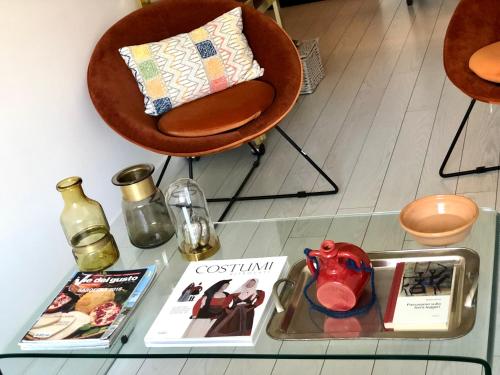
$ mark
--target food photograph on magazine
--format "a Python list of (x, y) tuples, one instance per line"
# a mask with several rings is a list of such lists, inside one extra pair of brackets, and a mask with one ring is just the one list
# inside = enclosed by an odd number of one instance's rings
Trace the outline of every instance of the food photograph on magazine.
[(121, 271), (109, 271), (105, 273), (76, 272), (24, 336), (19, 344), (23, 350), (46, 349), (105, 348), (110, 346), (140, 298), (145, 292), (153, 279), (156, 272), (156, 266), (152, 265), (147, 268)]
[(177, 284), (146, 336), (145, 341), (146, 346), (167, 346), (252, 345), (266, 312), (274, 282), (279, 278), (286, 261), (286, 257), (205, 261), (190, 264)]

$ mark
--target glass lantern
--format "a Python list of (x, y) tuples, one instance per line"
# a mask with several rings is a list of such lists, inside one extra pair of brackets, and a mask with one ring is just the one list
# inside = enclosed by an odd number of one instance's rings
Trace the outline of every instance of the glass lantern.
[(169, 186), (166, 196), (167, 206), (171, 217), (175, 224), (176, 230), (176, 235), (180, 252), (188, 261), (198, 261), (209, 257), (216, 253), (220, 247), (220, 243), (209, 214), (206, 200), (203, 192), (196, 182), (188, 178), (184, 178), (176, 181)]

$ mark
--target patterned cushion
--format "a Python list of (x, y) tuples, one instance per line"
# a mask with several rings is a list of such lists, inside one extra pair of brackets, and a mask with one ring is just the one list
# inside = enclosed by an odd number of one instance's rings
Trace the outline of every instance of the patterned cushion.
[(120, 48), (119, 52), (131, 70), (145, 98), (145, 113), (152, 115), (160, 115), (182, 104), (225, 89), (239, 83), (257, 78), (263, 75), (263, 70), (253, 58), (253, 54), (242, 31), (243, 27), (241, 8), (237, 7), (213, 20), (205, 25), (186, 34), (182, 34), (156, 42)]

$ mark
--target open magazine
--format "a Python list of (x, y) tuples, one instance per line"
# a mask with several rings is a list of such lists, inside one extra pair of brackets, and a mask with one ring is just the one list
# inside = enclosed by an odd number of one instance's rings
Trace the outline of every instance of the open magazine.
[(22, 350), (42, 350), (92, 348), (108, 348), (116, 338), (136, 305), (151, 284), (156, 272), (156, 265), (151, 265), (146, 268), (141, 269), (118, 271), (109, 271), (99, 273), (87, 272), (76, 272), (39, 318), (24, 336), (19, 344)]
[(202, 261), (190, 264), (182, 276), (145, 337), (145, 343), (148, 347), (171, 346), (249, 346), (253, 344), (265, 314), (266, 306), (270, 301), (273, 284), (279, 277), (286, 262), (286, 257), (267, 257), (243, 259)]

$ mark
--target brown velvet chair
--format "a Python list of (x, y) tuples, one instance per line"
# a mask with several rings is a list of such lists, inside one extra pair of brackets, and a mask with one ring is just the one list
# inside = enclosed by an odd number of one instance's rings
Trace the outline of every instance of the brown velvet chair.
[[(230, 0), (164, 0), (136, 11), (119, 21), (108, 30), (97, 43), (88, 67), (88, 87), (93, 104), (106, 123), (119, 134), (128, 140), (151, 151), (168, 155), (156, 185), (159, 185), (171, 156), (187, 157), (189, 162), (189, 173), (192, 178), (192, 158), (222, 152), (248, 143), (256, 156), (256, 160), (234, 197), (215, 199), (210, 201), (229, 201), (228, 206), (222, 217), (226, 214), (232, 204), (238, 200), (302, 197), (337, 193), (338, 189), (334, 182), (322, 171), (277, 124), (290, 111), (298, 96), (302, 81), (302, 69), (297, 50), (287, 34), (272, 19), (249, 7)], [(227, 116), (226, 103), (231, 100), (231, 90), (241, 90), (252, 83), (243, 83), (178, 107), (160, 117), (145, 115), (143, 97), (131, 73), (118, 52), (120, 47), (156, 41), (195, 29), (222, 14), (238, 6), (242, 7), (244, 31), (255, 58), (264, 69), (264, 76), (259, 79), (274, 87), (274, 97), (271, 104), (254, 119), (235, 129), (215, 134), (196, 136), (196, 124), (206, 125), (215, 115), (207, 109), (218, 108), (217, 122), (224, 122)], [(265, 150), (263, 145), (256, 147), (251, 141), (272, 129), (276, 129), (332, 186), (332, 191), (244, 197), (238, 195), (253, 172)], [(188, 136), (173, 136), (159, 130), (159, 123), (174, 119), (181, 121), (188, 118), (195, 131)], [(241, 110), (231, 114), (236, 116), (245, 111)], [(250, 96), (252, 100), (259, 100), (258, 96)]]
[(453, 177), (472, 174), (484, 173), (489, 171), (500, 170), (500, 166), (480, 166), (474, 169), (463, 171), (445, 173), (444, 170), (454, 148), (467, 122), (469, 116), (477, 100), (487, 103), (500, 104), (500, 85), (495, 83), (484, 80), (476, 75), (469, 67), (469, 59), (476, 51), (485, 46), (500, 40), (500, 4), (498, 0), (462, 0), (458, 5), (451, 19), (446, 33), (444, 45), (444, 65), (447, 76), (459, 89), (472, 98), (471, 102), (443, 161), (439, 171), (441, 177)]

